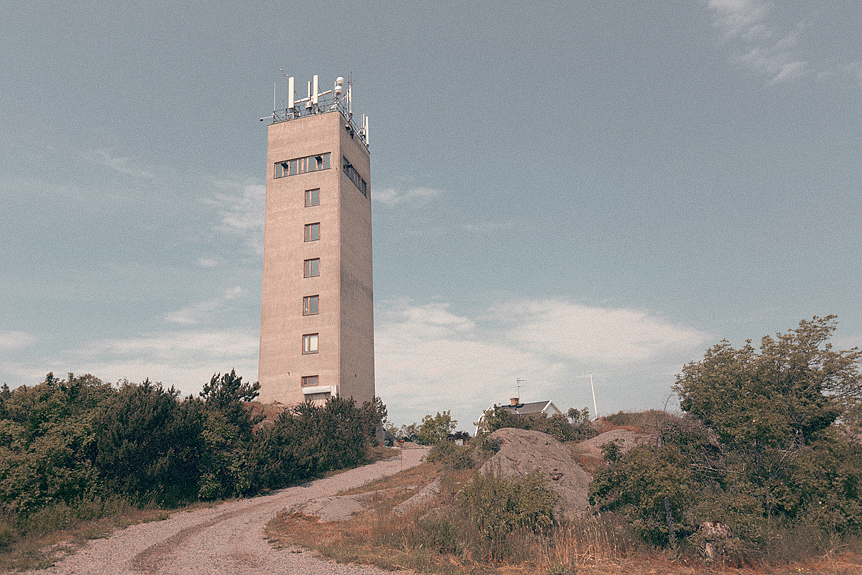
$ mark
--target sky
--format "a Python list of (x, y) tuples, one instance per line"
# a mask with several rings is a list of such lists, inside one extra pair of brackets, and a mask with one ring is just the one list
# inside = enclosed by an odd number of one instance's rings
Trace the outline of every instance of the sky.
[(284, 73), (303, 85), (317, 73), (324, 90), (339, 76), (353, 77), (354, 112), (369, 115), (374, 256), (376, 389), (396, 427), (447, 410), (468, 431), (484, 409), (518, 395), (523, 401), (552, 400), (560, 409), (594, 407), (591, 374), (598, 414), (679, 407), (671, 387), (683, 366), (723, 339), (734, 345), (792, 329), (804, 318), (837, 314), (836, 346), (848, 348), (862, 344), (862, 316), (859, 304), (862, 194), (862, 4), (855, 0), (718, 0), (514, 2), (414, 1), (321, 3), (10, 1), (0, 7), (0, 293), (0, 383), (35, 385), (48, 374), (90, 373), (108, 382), (154, 380), (197, 395), (212, 375), (233, 369), (247, 381), (257, 380), (266, 164), (266, 124)]

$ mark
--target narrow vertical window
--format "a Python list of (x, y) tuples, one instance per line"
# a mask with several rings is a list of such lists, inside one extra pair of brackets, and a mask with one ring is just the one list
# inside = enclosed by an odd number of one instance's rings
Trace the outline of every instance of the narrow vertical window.
[(318, 334), (307, 334), (303, 336), (303, 354), (314, 354), (318, 353)]
[(312, 376), (302, 376), (302, 387), (313, 386), (318, 386), (318, 378), (317, 374)]
[(303, 298), (303, 315), (315, 315), (319, 313), (319, 298), (318, 294), (313, 296), (307, 296)]
[(304, 265), (304, 277), (316, 277), (320, 275), (319, 264), (319, 258), (315, 259), (305, 260)]
[(305, 206), (308, 207), (315, 206), (319, 205), (319, 197), (320, 189), (313, 189), (311, 190), (306, 190), (305, 195)]
[(316, 241), (320, 239), (320, 223), (313, 223), (311, 224), (306, 224), (305, 226), (304, 241), (308, 242), (311, 241)]

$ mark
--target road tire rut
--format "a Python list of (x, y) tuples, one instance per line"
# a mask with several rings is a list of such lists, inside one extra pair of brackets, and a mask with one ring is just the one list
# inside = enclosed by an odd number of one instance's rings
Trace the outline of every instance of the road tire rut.
[(109, 538), (91, 541), (85, 547), (46, 570), (28, 572), (32, 575), (68, 575), (77, 574), (100, 575), (178, 575), (194, 574), (223, 575), (378, 575), (391, 572), (358, 565), (343, 565), (318, 559), (309, 552), (298, 549), (275, 549), (263, 537), (264, 526), (281, 510), (316, 498), (329, 496), (417, 465), (426, 453), (426, 449), (404, 449), (400, 456), (256, 498), (229, 501), (212, 508), (175, 513), (167, 520), (135, 525), (115, 532)]

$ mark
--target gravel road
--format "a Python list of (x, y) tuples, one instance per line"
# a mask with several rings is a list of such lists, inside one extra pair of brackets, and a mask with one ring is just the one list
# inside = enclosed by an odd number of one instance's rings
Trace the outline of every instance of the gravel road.
[(169, 575), (191, 574), (258, 575), (303, 574), (376, 575), (392, 572), (353, 565), (343, 565), (314, 558), (310, 552), (287, 549), (273, 549), (263, 538), (263, 528), (280, 510), (311, 499), (332, 495), (342, 490), (360, 486), (375, 479), (418, 465), (427, 449), (403, 449), (402, 456), (379, 462), (295, 487), (284, 489), (265, 496), (228, 502), (213, 508), (175, 513), (167, 520), (135, 525), (115, 533), (110, 538), (91, 541), (86, 547), (47, 570), (28, 572), (34, 575), (56, 574), (121, 575)]

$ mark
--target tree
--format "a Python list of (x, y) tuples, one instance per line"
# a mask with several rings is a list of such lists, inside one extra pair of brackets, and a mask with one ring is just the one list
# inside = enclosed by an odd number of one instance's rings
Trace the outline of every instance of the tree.
[(850, 415), (856, 407), (862, 386), (859, 350), (835, 351), (827, 341), (836, 327), (835, 316), (801, 321), (798, 329), (772, 337), (766, 336), (761, 339), (760, 353), (756, 352), (749, 341), (739, 351), (723, 341), (707, 351), (703, 360), (685, 366), (674, 387), (680, 397), (680, 408), (701, 420), (717, 432), (722, 443), (729, 445), (792, 449), (804, 445), (843, 414)]
[[(680, 398), (680, 407), (713, 430), (722, 453), (718, 474), (724, 486), (759, 501), (767, 520), (774, 516), (792, 518), (812, 510), (812, 495), (823, 491), (823, 474), (813, 462), (822, 456), (824, 463), (830, 453), (846, 451), (831, 426), (840, 417), (851, 419), (858, 408), (862, 379), (859, 350), (836, 351), (828, 341), (836, 327), (835, 315), (801, 321), (797, 329), (762, 338), (759, 353), (748, 341), (741, 349), (735, 349), (725, 340), (707, 351), (703, 360), (685, 365), (674, 387)], [(847, 476), (845, 493), (854, 493), (859, 479), (858, 471)]]
[(598, 472), (590, 489), (591, 502), (625, 513), (645, 538), (657, 544), (668, 544), (674, 530), (661, 527), (662, 503), (675, 529), (691, 532), (701, 521), (721, 521), (730, 525), (734, 533), (751, 548), (764, 548), (773, 538), (770, 530), (801, 524), (820, 526), (827, 535), (859, 529), (862, 524), (860, 446), (846, 441), (837, 432), (835, 422), (850, 423), (858, 407), (862, 379), (859, 350), (835, 351), (828, 341), (836, 327), (835, 316), (801, 321), (797, 329), (762, 338), (759, 351), (748, 342), (737, 350), (724, 340), (706, 351), (703, 360), (685, 365), (674, 386), (686, 416), (665, 421), (657, 446), (637, 448), (623, 455), (612, 449), (606, 452), (607, 466)]
[(452, 419), (449, 411), (444, 411), (442, 414), (438, 412), (436, 416), (426, 415), (423, 419), (417, 434), (417, 438), (421, 444), (431, 445), (443, 440), (447, 439), (448, 435), (454, 430), (457, 424), (457, 420)]

